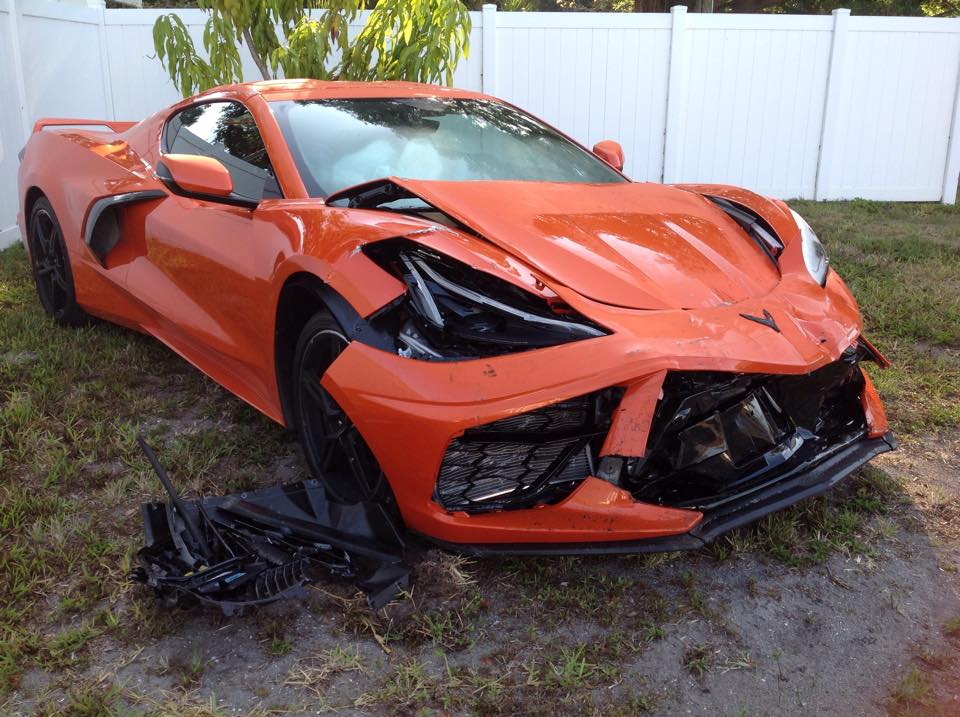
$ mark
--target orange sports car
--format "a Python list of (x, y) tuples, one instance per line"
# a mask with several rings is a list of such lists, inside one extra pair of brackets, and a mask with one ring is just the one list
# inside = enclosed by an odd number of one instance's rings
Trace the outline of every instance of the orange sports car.
[(67, 119), (40, 119), (20, 158), (20, 222), (42, 306), (60, 324), (78, 324), (93, 316), (146, 332), (281, 425), (297, 430), (309, 468), (338, 503), (373, 501), (389, 508), (408, 530), (469, 552), (608, 552), (696, 547), (735, 527), (827, 489), (894, 444), (880, 399), (860, 362), (887, 362), (865, 338), (857, 305), (809, 225), (786, 204), (731, 186), (634, 183), (622, 173), (623, 153), (615, 142), (603, 141), (590, 150), (509, 103), (482, 94), (419, 84), (290, 81), (227, 85), (192, 97), (137, 123)]

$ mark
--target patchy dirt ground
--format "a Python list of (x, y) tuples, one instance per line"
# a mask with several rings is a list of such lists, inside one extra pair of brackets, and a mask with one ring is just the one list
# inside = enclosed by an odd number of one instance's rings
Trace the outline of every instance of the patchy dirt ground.
[[(781, 513), (697, 553), (599, 558), (466, 560), (425, 547), (415, 549), (416, 579), (411, 594), (379, 613), (371, 613), (349, 584), (333, 581), (314, 586), (305, 597), (228, 619), (209, 609), (160, 607), (148, 591), (125, 580), (141, 537), (138, 505), (162, 494), (133, 440), (145, 430), (179, 485), (190, 494), (275, 484), (300, 478), (304, 467), (291, 438), (154, 342), (102, 324), (74, 332), (53, 329), (37, 311), (19, 249), (0, 255), (0, 714), (85, 715), (348, 714), (600, 714), (607, 715), (960, 714), (960, 321), (960, 299), (948, 292), (929, 299), (940, 286), (960, 286), (960, 216), (951, 210), (856, 204), (815, 205), (839, 232), (827, 245), (863, 302), (874, 306), (867, 318), (896, 367), (876, 376), (902, 444), (829, 494)], [(885, 280), (892, 299), (873, 283), (890, 261), (903, 264)], [(937, 238), (937, 252), (915, 247), (928, 234)]]
[[(124, 590), (110, 610), (124, 622), (88, 640), (71, 666), (29, 669), (6, 700), (10, 713), (122, 714), (128, 709), (166, 714), (295, 714), (335, 711), (339, 714), (637, 714), (909, 714), (960, 714), (960, 525), (957, 521), (960, 432), (952, 431), (876, 461), (880, 470), (857, 477), (836, 494), (789, 512), (699, 553), (641, 557), (489, 560), (466, 561), (432, 549), (419, 552), (413, 594), (378, 614), (370, 613), (348, 585), (334, 582), (314, 586), (308, 599), (283, 603), (229, 619), (210, 609), (162, 609), (140, 587)], [(822, 561), (803, 551), (780, 556), (779, 548), (813, 545), (824, 516), (850, 502), (877, 495), (884, 508), (854, 513), (842, 546), (832, 545)], [(288, 455), (276, 459), (263, 482), (295, 476), (301, 465), (292, 444)], [(77, 685), (86, 698), (105, 712), (78, 710)], [(189, 433), (196, 424), (186, 421), (176, 427)], [(80, 614), (63, 625), (83, 623)]]

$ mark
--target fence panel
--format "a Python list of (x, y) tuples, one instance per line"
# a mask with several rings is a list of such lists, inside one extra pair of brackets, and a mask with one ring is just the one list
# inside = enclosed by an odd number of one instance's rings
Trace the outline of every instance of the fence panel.
[(831, 17), (794, 18), (787, 16), (726, 16), (720, 25), (711, 15), (687, 15), (686, 51), (689, 74), (683, 90), (685, 111), (680, 136), (679, 181), (721, 182), (741, 185), (776, 197), (814, 197), (820, 131), (822, 122), (831, 37)]
[(105, 66), (101, 51), (101, 30), (102, 10), (39, 0), (17, 1), (21, 11), (19, 30), (21, 53), (29, 116), (34, 119), (44, 116), (58, 116), (107, 118), (113, 115), (108, 97), (109, 87), (105, 86)]
[(625, 147), (626, 171), (637, 180), (661, 180), (670, 42), (670, 15), (510, 13), (497, 13), (496, 80), (491, 92), (538, 115), (588, 146), (604, 139), (617, 139)]
[(19, 56), (15, 51), (14, 18), (5, 0), (0, 0), (0, 99), (0, 141), (0, 248), (16, 240), (16, 232), (14, 224), (17, 208), (15, 181), (18, 162), (17, 153), (22, 145), (23, 129), (21, 122), (17, 61)]
[(893, 200), (940, 200), (943, 190), (945, 161), (950, 135), (952, 114), (956, 99), (960, 56), (959, 20), (938, 21), (921, 18), (866, 18), (850, 17), (844, 76), (841, 86), (835, 149), (823, 197), (836, 199), (860, 197)]

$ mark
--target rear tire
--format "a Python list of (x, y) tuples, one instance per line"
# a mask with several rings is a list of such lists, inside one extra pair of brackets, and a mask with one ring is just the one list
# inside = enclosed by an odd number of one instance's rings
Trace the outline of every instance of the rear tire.
[(79, 326), (88, 323), (90, 317), (82, 310), (77, 302), (69, 256), (59, 222), (49, 201), (45, 198), (39, 198), (32, 207), (28, 224), (28, 242), (30, 250), (32, 270), (39, 300), (45, 311), (57, 324), (68, 326)]
[(296, 419), (299, 438), (308, 465), (314, 477), (323, 482), (330, 498), (342, 503), (353, 503), (363, 500), (380, 502), (391, 506), (395, 505), (392, 491), (374, 455), (351, 420), (320, 382), (325, 372), (349, 343), (341, 328), (329, 314), (321, 312), (311, 318), (301, 332), (295, 350), (291, 383), (293, 412)]

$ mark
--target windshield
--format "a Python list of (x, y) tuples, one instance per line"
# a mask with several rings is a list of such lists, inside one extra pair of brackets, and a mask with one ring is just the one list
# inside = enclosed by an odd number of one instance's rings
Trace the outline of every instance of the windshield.
[(344, 99), (277, 101), (270, 103), (309, 193), (321, 197), (350, 186), (388, 176), (412, 179), (463, 181), (476, 180), (518, 180), (589, 183), (611, 183), (628, 181), (601, 160), (529, 115), (501, 103), (473, 99), (399, 98), (395, 99)]

